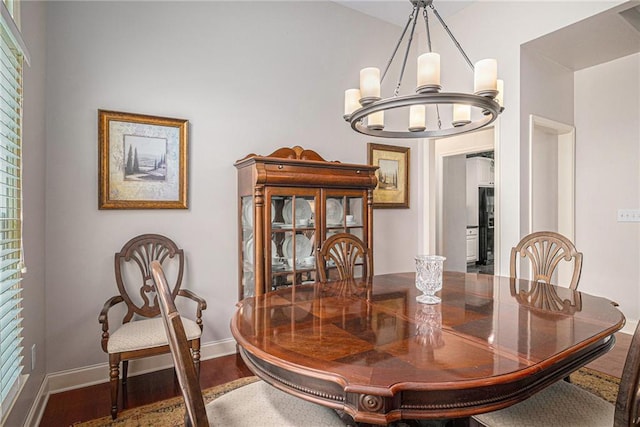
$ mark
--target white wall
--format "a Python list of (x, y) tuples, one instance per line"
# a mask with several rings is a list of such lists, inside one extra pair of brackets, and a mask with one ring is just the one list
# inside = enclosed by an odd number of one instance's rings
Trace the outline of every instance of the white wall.
[[(175, 240), (187, 253), (186, 285), (208, 300), (208, 308), (204, 315), (204, 343), (230, 338), (229, 321), (235, 307), (237, 291), (236, 170), (232, 163), (252, 152), (267, 155), (278, 147), (298, 145), (315, 150), (329, 160), (366, 164), (367, 142), (394, 143), (356, 135), (342, 119), (344, 89), (357, 86), (359, 69), (371, 64), (383, 67), (396, 42), (398, 28), (329, 2), (138, 2), (49, 2), (47, 18), (47, 236), (47, 372), (53, 372), (107, 362), (100, 346), (100, 331), (97, 316), (105, 300), (116, 293), (112, 257), (131, 236), (147, 232), (160, 232)], [(97, 210), (97, 112), (98, 108), (188, 119), (190, 123), (189, 211), (149, 210)], [(374, 212), (375, 266), (378, 273), (412, 269), (418, 245), (417, 225), (421, 220), (417, 200), (419, 185), (411, 185), (412, 209)], [(416, 183), (420, 165), (411, 162), (411, 180)]]
[[(534, 230), (529, 230), (530, 220), (529, 192), (530, 186), (529, 155), (530, 135), (532, 131), (529, 127), (529, 115), (534, 115), (573, 126), (574, 114), (573, 102), (574, 98), (573, 71), (554, 62), (530, 48), (525, 44), (521, 50), (520, 67), (520, 76), (522, 83), (520, 93), (520, 143), (520, 215), (521, 221), (519, 238), (534, 231), (543, 230), (537, 226)], [(539, 129), (532, 133), (538, 135)], [(539, 186), (544, 183), (533, 183)], [(541, 178), (545, 175), (538, 174)], [(514, 246), (515, 242), (508, 246)], [(536, 160), (534, 155), (534, 165)]]
[(466, 228), (467, 224), (466, 209), (466, 164), (467, 160), (465, 154), (455, 155), (443, 158), (443, 234), (447, 237), (443, 239), (443, 255), (447, 258), (444, 265), (447, 270), (451, 271), (466, 272)]
[(618, 302), (629, 322), (637, 321), (640, 315), (640, 223), (617, 223), (616, 218), (617, 208), (640, 208), (640, 80), (640, 55), (636, 54), (607, 63), (575, 72), (576, 173), (576, 245), (584, 254), (580, 289), (590, 293), (602, 295)]
[(532, 143), (532, 155), (533, 159), (532, 168), (533, 183), (532, 190), (533, 194), (532, 205), (532, 231), (543, 231), (547, 230), (558, 231), (558, 143), (557, 136), (550, 133), (538, 130)]

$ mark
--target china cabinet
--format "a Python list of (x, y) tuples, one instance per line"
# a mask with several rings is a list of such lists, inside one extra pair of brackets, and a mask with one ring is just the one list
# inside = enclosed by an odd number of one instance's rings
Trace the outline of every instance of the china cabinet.
[(326, 238), (337, 233), (347, 232), (356, 235), (371, 248), (373, 243), (372, 227), (373, 207), (372, 192), (378, 182), (375, 176), (376, 166), (343, 163), (335, 161), (327, 161), (314, 151), (297, 146), (291, 148), (283, 147), (267, 156), (251, 154), (235, 163), (238, 173), (238, 209), (239, 299), (268, 292), (282, 287), (316, 281), (317, 268), (315, 254)]

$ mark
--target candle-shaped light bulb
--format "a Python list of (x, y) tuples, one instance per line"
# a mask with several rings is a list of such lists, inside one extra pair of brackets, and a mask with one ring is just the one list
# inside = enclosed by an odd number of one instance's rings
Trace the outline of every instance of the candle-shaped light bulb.
[(360, 108), (359, 100), (361, 97), (359, 89), (349, 89), (345, 91), (344, 108), (344, 116), (345, 120), (349, 120), (349, 118), (354, 111)]
[(373, 67), (369, 67), (361, 70), (360, 73), (360, 87), (361, 97), (360, 102), (363, 106), (380, 99), (380, 69)]
[(369, 114), (367, 117), (367, 126), (369, 129), (376, 130), (382, 130), (384, 127), (384, 111), (380, 111)]
[(440, 56), (438, 53), (431, 52), (423, 54), (418, 57), (417, 70), (417, 83), (416, 92), (420, 93), (431, 92), (439, 92), (441, 88), (440, 81)]
[(484, 59), (477, 62), (474, 67), (474, 93), (478, 95), (487, 96), (492, 98), (496, 96), (497, 88), (497, 61), (494, 59)]
[(463, 126), (470, 123), (471, 111), (471, 106), (462, 104), (453, 104), (453, 118), (452, 125), (455, 127)]
[(420, 132), (426, 130), (426, 116), (425, 114), (426, 110), (424, 105), (410, 105), (409, 131), (414, 132)]

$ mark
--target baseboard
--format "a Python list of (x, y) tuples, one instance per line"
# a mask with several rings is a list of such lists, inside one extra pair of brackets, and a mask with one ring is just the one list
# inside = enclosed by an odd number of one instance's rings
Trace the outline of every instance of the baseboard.
[[(25, 423), (25, 427), (38, 427), (43, 414), (50, 394), (81, 388), (109, 381), (109, 364), (105, 363), (93, 365), (81, 368), (57, 372), (46, 375), (35, 399)], [(165, 354), (137, 360), (130, 361), (128, 375), (130, 377), (172, 367), (173, 365), (170, 354)], [(225, 340), (204, 344), (201, 348), (201, 361), (236, 353), (236, 341), (231, 338)]]
[(636, 326), (637, 328), (638, 321), (636, 320), (627, 319), (627, 320), (624, 326), (620, 331), (621, 332), (631, 335), (635, 333)]

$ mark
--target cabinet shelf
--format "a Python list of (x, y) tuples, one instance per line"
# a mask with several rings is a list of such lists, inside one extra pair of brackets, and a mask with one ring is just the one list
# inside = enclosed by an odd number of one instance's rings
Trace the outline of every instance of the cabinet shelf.
[[(315, 281), (317, 277), (317, 267), (325, 268), (325, 266), (298, 265), (306, 258), (313, 257), (326, 238), (338, 232), (354, 233), (369, 246), (373, 246), (372, 221), (372, 192), (376, 185), (375, 166), (329, 162), (313, 151), (296, 146), (280, 148), (268, 156), (250, 155), (234, 163), (238, 173), (239, 269), (239, 298), (261, 294), (282, 286), (292, 286)], [(284, 266), (274, 266), (267, 260), (275, 256), (286, 261)], [(347, 225), (347, 215), (352, 215), (356, 223)], [(310, 221), (309, 225), (297, 225), (299, 221)], [(289, 267), (288, 262), (296, 263), (295, 270)]]

